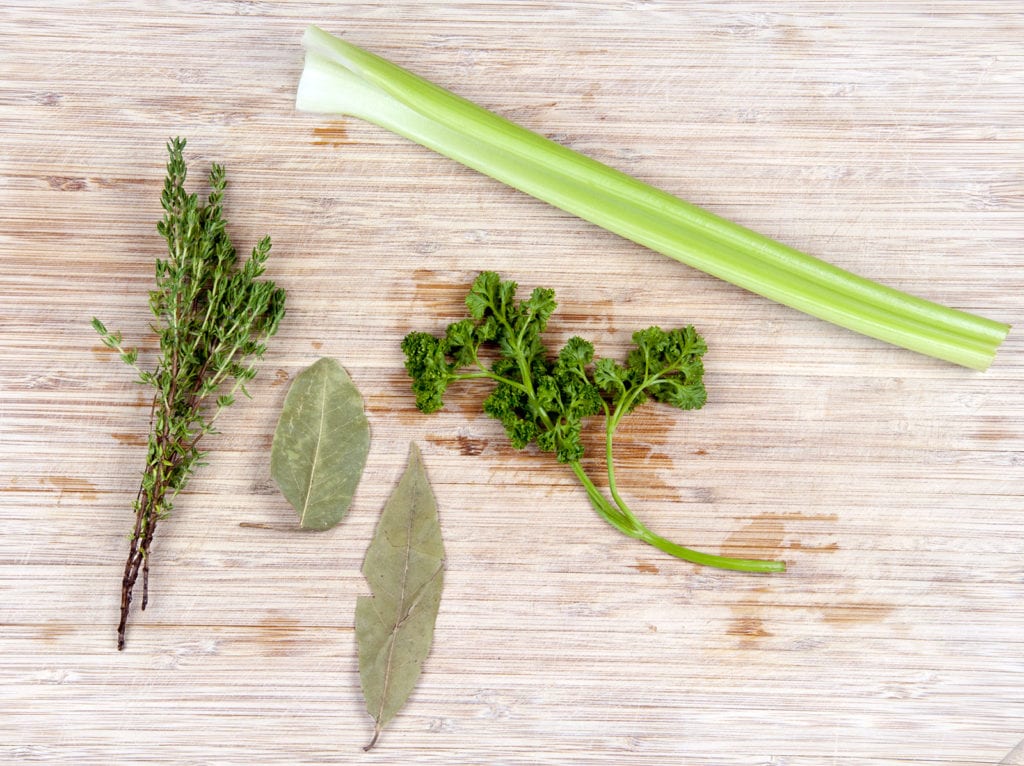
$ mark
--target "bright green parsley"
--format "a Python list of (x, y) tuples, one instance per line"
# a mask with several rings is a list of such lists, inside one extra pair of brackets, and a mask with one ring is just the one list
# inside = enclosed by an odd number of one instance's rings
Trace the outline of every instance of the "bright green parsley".
[[(614, 432), (622, 418), (649, 399), (684, 410), (698, 409), (706, 403), (702, 358), (707, 345), (692, 326), (667, 331), (655, 326), (636, 332), (624, 364), (608, 358), (594, 360), (594, 345), (580, 337), (572, 337), (556, 355), (551, 355), (541, 337), (557, 304), (553, 290), (537, 287), (527, 300), (516, 301), (517, 284), (485, 271), (476, 278), (466, 299), (470, 317), (449, 325), (442, 337), (416, 331), (406, 336), (402, 345), (418, 409), (427, 414), (441, 409), (448, 386), (457, 381), (488, 379), (497, 385), (482, 405), (485, 413), (501, 422), (513, 446), (520, 450), (532, 444), (570, 466), (582, 484), (598, 514), (622, 532), (687, 561), (727, 569), (760, 572), (783, 571), (783, 562), (726, 558), (684, 548), (657, 535), (641, 523), (618, 493), (612, 457)], [(581, 436), (585, 418), (600, 415), (605, 419), (608, 498), (580, 465), (585, 451)]]

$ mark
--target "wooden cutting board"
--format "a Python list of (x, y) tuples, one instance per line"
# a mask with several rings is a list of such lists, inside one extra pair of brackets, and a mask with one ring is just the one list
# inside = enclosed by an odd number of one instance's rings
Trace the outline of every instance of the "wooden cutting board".
[[(0, 106), (0, 662), (0, 762), (16, 764), (671, 764), (758, 766), (996, 765), (1024, 738), (1024, 401), (1021, 335), (1012, 333), (991, 370), (978, 374), (892, 348), (777, 306), (621, 240), (366, 124), (294, 112), (302, 28), (313, 21), (574, 148), (776, 238), (904, 290), (1013, 324), (1022, 320), (1024, 17), (1017, 2), (307, 2), (12, 2), (0, 8), (3, 86)], [(693, 322), (707, 337), (708, 406), (694, 414), (646, 408), (627, 421), (616, 457), (623, 492), (653, 529), (698, 549), (787, 560), (788, 573), (764, 578), (694, 568), (623, 537), (595, 517), (571, 473), (545, 456), (515, 452), (479, 409), (483, 388), (453, 394), (445, 411), (426, 418), (413, 409), (398, 344), (410, 329), (438, 330), (460, 315), (467, 285), (482, 268), (559, 293), (552, 342), (581, 333), (605, 355), (622, 354), (636, 328)], [(288, 290), (288, 314), (245, 401), (225, 415), (208, 460), (157, 535), (148, 611), (133, 615), (125, 652), (114, 650), (119, 581), (147, 429), (148, 397), (88, 327), (94, 314), (152, 356), (146, 301), (161, 243), (156, 232), (166, 139), (185, 135), (196, 190), (212, 160), (227, 164), (229, 230), (241, 250), (272, 234), (271, 276)], [(360, 752), (372, 729), (361, 702), (352, 629), (355, 598), (368, 590), (358, 570), (383, 502), (401, 471), (410, 439), (420, 444), (438, 499), (449, 562), (434, 648), (415, 694), (370, 754)], [(269, 443), (289, 381), (321, 355), (341, 360), (363, 392), (374, 436), (368, 466), (348, 519), (327, 533), (300, 533), (269, 476)]]

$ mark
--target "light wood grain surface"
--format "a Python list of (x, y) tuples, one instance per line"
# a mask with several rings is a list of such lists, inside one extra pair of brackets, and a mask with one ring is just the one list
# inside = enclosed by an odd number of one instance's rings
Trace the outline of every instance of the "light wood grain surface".
[[(865, 275), (947, 304), (1020, 325), (1024, 290), (1024, 10), (1017, 1), (927, 2), (260, 2), (8, 2), (0, 6), (0, 756), (2, 764), (681, 764), (701, 766), (992, 766), (1024, 739), (1024, 343), (1013, 332), (990, 372), (975, 373), (883, 345), (761, 300), (603, 232), (366, 124), (294, 112), (302, 28), (313, 21), (538, 131), (728, 217)], [(570, 473), (546, 457), (512, 451), (472, 389), (452, 396), (446, 412), (426, 418), (414, 410), (397, 344), (409, 329), (438, 329), (461, 314), (465, 286), (483, 268), (559, 292), (552, 340), (583, 333), (606, 355), (622, 352), (636, 327), (692, 322), (707, 336), (709, 404), (696, 414), (647, 409), (627, 421), (619, 454), (622, 488), (653, 529), (701, 549), (787, 559), (788, 574), (761, 577), (697, 569), (622, 537), (596, 517)], [(94, 314), (152, 353), (146, 298), (162, 243), (156, 232), (166, 139), (185, 135), (195, 182), (214, 160), (227, 164), (229, 232), (244, 251), (266, 232), (274, 238), (270, 275), (288, 290), (289, 311), (246, 401), (225, 415), (209, 459), (156, 537), (149, 610), (133, 615), (125, 652), (114, 650), (119, 584), (147, 427), (147, 396), (87, 325)], [(410, 438), (420, 443), (439, 503), (449, 565), (434, 647), (416, 693), (370, 754), (360, 752), (373, 727), (361, 704), (352, 627), (356, 595), (368, 592), (358, 570), (382, 504), (402, 469)], [(349, 518), (326, 534), (301, 533), (269, 477), (269, 443), (289, 380), (323, 354), (341, 360), (365, 395), (374, 445)]]

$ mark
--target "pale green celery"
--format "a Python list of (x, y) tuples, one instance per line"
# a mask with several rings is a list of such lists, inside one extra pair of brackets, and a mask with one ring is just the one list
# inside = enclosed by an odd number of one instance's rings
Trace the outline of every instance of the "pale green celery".
[(307, 55), (295, 102), (302, 111), (343, 114), (369, 121), (630, 240), (761, 295), (868, 336), (974, 369), (986, 370), (1009, 329), (1007, 325), (933, 303), (858, 276), (744, 228), (529, 131), (395, 65), (312, 26), (304, 37)]

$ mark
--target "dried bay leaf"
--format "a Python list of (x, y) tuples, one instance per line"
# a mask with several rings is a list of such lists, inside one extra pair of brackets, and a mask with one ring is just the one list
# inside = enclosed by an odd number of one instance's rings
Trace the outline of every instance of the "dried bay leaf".
[(430, 650), (443, 584), (444, 551), (435, 501), (417, 446), (412, 443), (407, 468), (384, 507), (362, 569), (374, 595), (357, 597), (355, 631), (358, 644), (360, 679), (368, 711), (375, 722), (374, 738), (364, 749), (369, 750), (377, 741), (382, 729), (395, 715), (410, 695), (419, 677), (422, 664)]
[(300, 526), (305, 529), (324, 530), (336, 525), (347, 512), (366, 463), (370, 440), (369, 424), (364, 412), (362, 397), (345, 370), (335, 360), (324, 357), (300, 373), (289, 388), (274, 436), (271, 454), (271, 474), (283, 494), (298, 514)]

